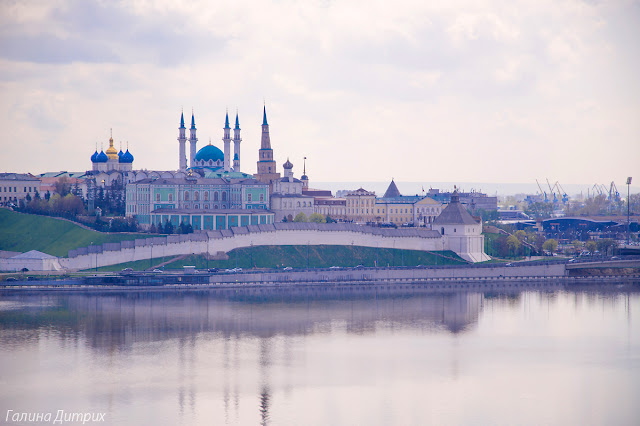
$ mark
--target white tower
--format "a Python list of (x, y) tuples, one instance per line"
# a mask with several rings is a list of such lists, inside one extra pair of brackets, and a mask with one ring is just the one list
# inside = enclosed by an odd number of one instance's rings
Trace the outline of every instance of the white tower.
[(181, 113), (181, 120), (179, 130), (179, 135), (178, 139), (179, 145), (179, 170), (185, 171), (187, 167), (186, 154), (186, 128), (184, 124), (184, 120), (183, 113)]
[(194, 167), (195, 165), (196, 147), (197, 140), (195, 123), (193, 111), (192, 112), (192, 117), (190, 131), (190, 167)]
[(228, 115), (227, 111), (226, 115), (223, 140), (224, 144), (224, 172), (230, 172), (231, 166), (231, 161), (230, 142), (231, 144), (230, 129)]
[(240, 128), (239, 123), (238, 112), (236, 115), (236, 119), (234, 131), (234, 156), (233, 167), (234, 171), (239, 172), (240, 170), (240, 144), (242, 140), (240, 136)]

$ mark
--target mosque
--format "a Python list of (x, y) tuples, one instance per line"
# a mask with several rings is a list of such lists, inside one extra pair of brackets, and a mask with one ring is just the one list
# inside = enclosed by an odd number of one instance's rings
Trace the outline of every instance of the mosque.
[[(293, 178), (292, 165), (288, 160), (284, 166), (285, 171), (283, 179), (278, 172), (271, 145), (265, 105), (263, 112), (261, 144), (258, 152), (257, 173), (249, 174), (241, 171), (241, 129), (237, 112), (232, 136), (228, 112), (226, 113), (223, 131), (223, 151), (211, 143), (197, 150), (197, 130), (193, 111), (188, 136), (183, 112), (178, 129), (178, 171), (164, 171), (132, 170), (133, 155), (128, 151), (122, 155), (131, 160), (126, 167), (116, 160), (117, 152), (112, 163), (97, 163), (111, 154), (112, 140), (106, 153), (96, 153), (92, 159), (99, 180), (103, 175), (122, 179), (126, 186), (126, 216), (135, 216), (143, 227), (159, 226), (169, 221), (175, 226), (183, 222), (191, 224), (195, 230), (204, 229), (222, 229), (250, 224), (268, 224), (286, 217), (289, 221), (301, 211), (308, 215), (313, 212), (313, 197), (302, 195), (303, 187), (308, 187), (308, 178), (305, 173), (301, 180)], [(230, 149), (233, 141), (233, 157)], [(189, 145), (187, 154), (187, 140)]]

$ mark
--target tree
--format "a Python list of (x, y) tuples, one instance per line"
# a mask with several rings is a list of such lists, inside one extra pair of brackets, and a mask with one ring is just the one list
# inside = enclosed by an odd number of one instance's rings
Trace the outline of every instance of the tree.
[(40, 200), (41, 198), (39, 191), (36, 188), (34, 196), (34, 200)]
[(51, 196), (50, 192), (49, 191), (48, 189), (45, 194), (45, 198), (48, 202)]
[(170, 221), (166, 220), (165, 223), (163, 233), (168, 234), (173, 234), (174, 230), (173, 224)]
[(158, 231), (155, 225), (156, 224), (151, 224), (150, 228), (149, 229), (149, 233), (158, 233)]
[(578, 240), (573, 240), (571, 243), (575, 252), (579, 253), (581, 250), (583, 246), (582, 242)]
[(62, 176), (56, 180), (54, 184), (55, 188), (55, 192), (59, 194), (62, 198), (63, 197), (70, 193), (71, 188), (71, 184), (68, 177), (66, 176)]
[(613, 255), (613, 251), (617, 246), (617, 244), (615, 240), (611, 239), (599, 239), (596, 244), (599, 251), (604, 254), (607, 255), (609, 254), (609, 249), (612, 249), (612, 253)]
[(320, 223), (326, 223), (326, 220), (324, 216), (318, 213), (313, 213), (308, 217), (309, 222)]
[(329, 216), (328, 214), (326, 217), (326, 223), (336, 223), (337, 221)]
[(295, 217), (293, 221), (296, 222), (307, 222), (307, 217), (305, 213), (303, 212), (299, 212)]
[(185, 222), (181, 222), (179, 226), (179, 228), (178, 233), (182, 234), (186, 234), (193, 233), (193, 229), (192, 225)]
[(534, 218), (549, 218), (553, 212), (553, 203), (536, 202), (531, 204), (525, 209), (525, 213), (530, 216)]
[(589, 252), (593, 254), (597, 249), (597, 244), (594, 240), (590, 240), (585, 243), (585, 247)]
[(549, 239), (544, 242), (542, 246), (543, 250), (547, 251), (552, 254), (556, 251), (558, 246), (558, 242), (554, 239)]
[(514, 235), (510, 235), (507, 239), (507, 244), (511, 253), (515, 256), (515, 254), (516, 256), (521, 245), (521, 241)]

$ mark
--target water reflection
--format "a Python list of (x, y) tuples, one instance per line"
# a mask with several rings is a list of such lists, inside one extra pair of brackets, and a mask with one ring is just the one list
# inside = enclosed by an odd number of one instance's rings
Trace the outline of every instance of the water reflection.
[[(566, 363), (566, 370), (609, 359), (611, 350), (620, 375), (640, 366), (637, 337), (632, 314), (640, 305), (639, 293), (605, 291), (477, 293), (461, 292), (421, 293), (383, 291), (366, 287), (347, 290), (269, 291), (244, 292), (232, 291), (2, 295), (0, 301), (0, 385), (1, 408), (55, 410), (65, 403), (75, 410), (88, 406), (107, 411), (112, 422), (135, 419), (138, 424), (279, 424), (283, 423), (352, 424), (420, 424), (428, 411), (433, 422), (478, 423), (474, 417), (466, 418), (441, 400), (467, 388), (474, 389), (483, 381), (504, 400), (512, 397), (507, 389), (498, 391), (493, 386), (504, 386), (502, 374), (520, 376), (525, 388), (499, 418), (481, 417), (503, 423), (523, 423), (516, 412), (544, 400), (538, 363)], [(637, 369), (627, 383), (616, 374), (611, 382), (626, 390), (630, 403), (640, 394)], [(474, 393), (468, 411), (493, 404), (494, 394), (482, 399)], [(624, 397), (615, 402), (627, 417), (639, 414), (637, 404), (625, 405)], [(574, 347), (556, 351), (567, 337), (577, 342)], [(609, 332), (620, 328), (619, 316), (628, 324), (626, 330)], [(548, 423), (539, 414), (531, 423)], [(610, 414), (609, 407), (602, 408), (605, 417)], [(526, 377), (530, 368), (536, 376)]]

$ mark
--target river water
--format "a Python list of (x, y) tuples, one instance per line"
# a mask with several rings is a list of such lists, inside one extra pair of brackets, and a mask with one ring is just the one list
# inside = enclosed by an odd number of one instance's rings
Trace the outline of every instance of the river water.
[(554, 424), (632, 425), (640, 423), (640, 291), (595, 287), (579, 290), (533, 290), (505, 293), (443, 292), (439, 293), (385, 292), (354, 286), (350, 290), (240, 291), (5, 294), (0, 295), (0, 423), (13, 424), (12, 413), (58, 412), (104, 413), (105, 424), (160, 425), (248, 424), (295, 425)]

